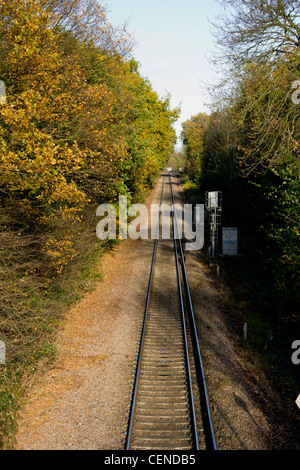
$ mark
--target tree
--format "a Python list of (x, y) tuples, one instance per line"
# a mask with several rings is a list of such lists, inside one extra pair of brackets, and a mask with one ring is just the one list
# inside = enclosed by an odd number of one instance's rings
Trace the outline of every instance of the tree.
[(189, 173), (192, 178), (197, 181), (201, 177), (202, 171), (202, 166), (204, 155), (204, 146), (205, 134), (207, 127), (209, 119), (208, 115), (204, 113), (200, 113), (195, 116), (193, 116), (182, 124), (182, 138), (186, 157), (187, 167)]
[(267, 235), (268, 243), (267, 247), (263, 255), (266, 266), (271, 273), (277, 290), (280, 303), (283, 308), (287, 309), (284, 314), (286, 320), (299, 320), (300, 292), (300, 200), (299, 179), (295, 178), (294, 171), (287, 165), (283, 165), (279, 168), (272, 170), (273, 176), (273, 184), (267, 187), (262, 189), (265, 193), (266, 198), (272, 201), (274, 208), (269, 218), (269, 224), (265, 229)]
[(148, 81), (140, 76), (137, 63), (127, 58), (129, 43), (123, 30), (113, 29), (107, 20), (105, 7), (95, 0), (21, 0), (22, 1), (0, 2), (0, 73), (7, 87), (7, 105), (0, 108), (0, 188), (1, 202), (5, 212), (13, 214), (10, 228), (42, 236), (41, 253), (47, 256), (47, 266), (59, 267), (59, 273), (75, 254), (74, 239), (88, 206), (93, 208), (103, 202), (115, 202), (120, 194), (127, 194), (133, 198), (143, 198), (153, 181), (173, 150), (175, 132), (172, 125), (178, 114), (176, 110), (170, 110), (170, 97), (159, 98)]
[(219, 17), (219, 24), (215, 23), (215, 35), (217, 40), (219, 67), (223, 57), (227, 67), (224, 79), (219, 85), (221, 96), (226, 97), (226, 105), (233, 111), (232, 115), (238, 127), (238, 131), (241, 137), (239, 142), (240, 170), (246, 176), (253, 172), (264, 172), (269, 169), (287, 162), (292, 163), (297, 171), (299, 167), (299, 128), (298, 124), (300, 108), (292, 102), (293, 84), (300, 76), (300, 6), (298, 1), (290, 0), (221, 0), (220, 4), (224, 7), (225, 13)]
[(300, 44), (300, 6), (298, 0), (219, 0), (225, 12), (218, 17), (219, 23), (214, 23), (216, 41), (221, 53), (217, 55), (217, 60), (228, 65), (231, 73), (235, 74), (241, 71), (245, 65), (254, 62), (276, 62), (290, 52), (297, 53), (294, 57), (295, 63), (299, 67), (299, 59), (298, 55)]
[[(278, 301), (295, 313), (299, 305), (299, 225), (300, 161), (299, 156), (300, 131), (299, 127), (300, 107), (292, 101), (293, 83), (300, 78), (300, 5), (298, 1), (288, 0), (221, 0), (221, 5), (229, 9), (229, 13), (224, 15), (215, 33), (220, 53), (219, 60), (223, 58), (227, 68), (224, 81), (220, 85), (219, 90), (226, 100), (227, 123), (231, 121), (234, 125), (232, 142), (238, 176), (237, 183), (245, 181), (244, 188), (249, 190), (238, 193), (240, 203), (247, 207), (246, 216), (240, 211), (239, 225), (246, 221), (249, 214), (255, 214), (251, 219), (252, 253), (261, 252), (260, 261), (266, 269), (277, 291)], [(219, 141), (223, 150), (227, 130), (217, 126), (217, 137), (210, 130), (208, 135), (211, 139), (205, 162), (206, 169), (210, 171), (215, 158), (218, 153), (216, 146)], [(230, 156), (223, 151), (226, 161), (229, 168)], [(254, 244), (259, 235), (260, 246)], [(209, 173), (215, 178), (220, 174)]]
[(286, 55), (281, 61), (270, 64), (261, 63), (248, 65), (245, 69), (245, 73), (236, 86), (234, 99), (231, 107), (232, 117), (237, 125), (239, 152), (239, 164), (240, 172), (247, 176), (251, 173), (260, 173), (265, 172), (269, 169), (288, 163), (294, 167), (296, 174), (300, 167), (299, 154), (300, 130), (298, 125), (300, 114), (299, 106), (294, 105), (291, 98), (292, 92), (291, 85), (293, 78), (293, 70)]

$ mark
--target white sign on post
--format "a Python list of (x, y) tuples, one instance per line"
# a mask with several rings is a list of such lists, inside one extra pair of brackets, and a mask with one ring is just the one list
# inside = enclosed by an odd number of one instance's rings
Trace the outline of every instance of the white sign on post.
[(223, 255), (236, 256), (238, 253), (238, 229), (234, 227), (229, 227), (231, 228), (223, 228), (222, 230), (223, 240)]
[(6, 87), (4, 81), (0, 80), (0, 104), (5, 105), (6, 103)]

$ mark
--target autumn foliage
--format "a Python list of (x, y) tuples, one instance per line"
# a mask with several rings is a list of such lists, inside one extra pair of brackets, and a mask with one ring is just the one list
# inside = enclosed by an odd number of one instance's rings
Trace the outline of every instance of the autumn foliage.
[[(0, 105), (0, 339), (5, 342), (7, 350), (7, 368), (0, 370), (2, 392), (24, 365), (28, 367), (42, 355), (50, 354), (47, 339), (58, 317), (58, 307), (67, 308), (64, 303), (58, 305), (60, 292), (65, 292), (65, 298), (78, 296), (76, 279), (87, 278), (84, 282), (88, 283), (89, 271), (85, 274), (83, 262), (88, 265), (105, 244), (96, 237), (96, 208), (103, 203), (117, 204), (119, 195), (126, 195), (129, 203), (142, 202), (173, 150), (176, 135), (172, 124), (178, 117), (178, 109), (170, 109), (170, 96), (159, 97), (147, 79), (142, 77), (132, 54), (133, 41), (125, 27), (115, 28), (109, 22), (105, 6), (95, 0), (0, 0), (0, 78), (6, 85), (6, 103)], [(0, 444), (18, 394), (10, 394), (11, 384), (4, 395), (9, 397), (7, 407), (0, 396), (0, 421), (5, 423), (0, 431)]]
[[(0, 77), (6, 84), (7, 104), (1, 107), (0, 140), (1, 175), (0, 182), (4, 230), (17, 230), (22, 234), (45, 234), (39, 250), (60, 275), (64, 265), (75, 255), (72, 245), (73, 225), (80, 223), (88, 206), (116, 200), (119, 194), (125, 194), (134, 199), (143, 197), (167, 159), (174, 143), (174, 131), (172, 125), (178, 114), (170, 109), (169, 97), (160, 99), (148, 81), (140, 76), (136, 62), (130, 56), (130, 38), (126, 32), (115, 29), (109, 24), (104, 7), (95, 1), (29, 0), (0, 2)], [(54, 230), (59, 220), (59, 230)]]

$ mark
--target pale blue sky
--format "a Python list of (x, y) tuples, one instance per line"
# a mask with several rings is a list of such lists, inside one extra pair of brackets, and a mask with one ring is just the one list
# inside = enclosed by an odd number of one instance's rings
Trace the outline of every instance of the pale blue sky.
[(214, 75), (208, 58), (213, 47), (213, 38), (211, 32), (211, 26), (207, 18), (213, 21), (220, 8), (216, 0), (106, 0), (108, 11), (108, 19), (115, 25), (122, 24), (128, 19), (128, 31), (132, 33), (138, 44), (133, 54), (135, 58), (141, 65), (140, 71), (142, 76), (148, 78), (154, 90), (162, 96), (169, 92), (172, 98), (172, 106), (177, 106), (181, 103), (181, 115), (175, 126), (178, 136), (181, 130), (181, 123), (200, 112), (209, 112), (209, 109), (204, 105), (210, 100), (201, 87), (201, 81), (207, 81), (212, 82)]

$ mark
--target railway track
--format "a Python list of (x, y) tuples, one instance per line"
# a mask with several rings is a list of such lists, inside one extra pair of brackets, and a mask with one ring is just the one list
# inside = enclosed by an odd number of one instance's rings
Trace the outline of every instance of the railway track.
[[(176, 211), (166, 212), (162, 210), (159, 215), (153, 249), (143, 322), (139, 344), (125, 443), (125, 450), (217, 450), (213, 429), (205, 380), (192, 303), (186, 273), (183, 250), (181, 239), (177, 236), (178, 226)], [(161, 209), (165, 203), (171, 208), (175, 203), (170, 176), (164, 176), (160, 204)], [(163, 229), (170, 230), (170, 239), (164, 239), (160, 237)]]

